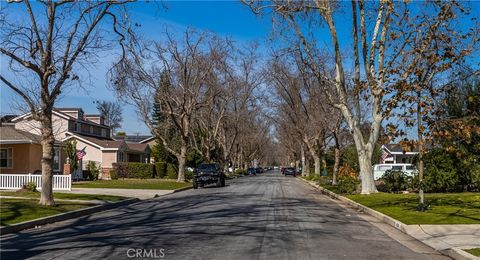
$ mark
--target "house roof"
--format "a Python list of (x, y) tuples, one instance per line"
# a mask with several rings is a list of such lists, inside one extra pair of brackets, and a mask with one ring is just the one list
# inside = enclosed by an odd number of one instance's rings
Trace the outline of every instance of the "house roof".
[(3, 123), (8, 123), (12, 121), (12, 119), (16, 118), (17, 117), (19, 116), (17, 115), (4, 115), (0, 117), (0, 122)]
[(142, 153), (149, 150), (149, 146), (148, 144), (140, 143), (127, 143), (128, 150), (136, 152), (142, 152)]
[(149, 146), (148, 144), (134, 143), (127, 143), (122, 140), (115, 140), (107, 138), (94, 137), (75, 133), (70, 133), (69, 131), (68, 135), (70, 136), (63, 140), (67, 140), (72, 138), (76, 138), (81, 141), (88, 143), (102, 150), (120, 150), (123, 146), (125, 150), (132, 152), (143, 153), (150, 150)]
[(112, 137), (114, 138), (112, 139), (119, 140), (123, 140), (128, 143), (142, 143), (146, 140), (149, 140), (154, 137), (150, 135), (130, 135), (120, 136), (116, 135)]
[(85, 139), (100, 146), (104, 148), (120, 148), (123, 144), (123, 142), (109, 139), (106, 139), (89, 136), (83, 135), (78, 135), (80, 136), (84, 139)]
[(16, 129), (15, 129), (13, 125), (8, 125), (10, 126), (0, 126), (0, 144), (11, 144), (32, 143), (40, 143), (41, 139), (41, 136), (24, 131)]
[(63, 107), (61, 108), (55, 108), (56, 110), (61, 111), (81, 111), (79, 110), (83, 111), (82, 108), (67, 108)]
[(382, 146), (384, 147), (392, 154), (405, 154), (403, 153), (410, 154), (417, 154), (418, 152), (418, 146), (415, 147), (409, 150), (405, 150), (403, 146), (399, 144), (386, 144)]
[[(72, 120), (91, 125), (109, 129), (109, 126), (96, 123), (96, 122), (89, 120), (85, 120), (82, 118), (76, 118), (69, 115), (61, 111), (81, 110), (84, 111), (80, 108), (54, 108), (52, 112), (54, 114), (60, 117), (68, 120)], [(31, 115), (31, 113), (28, 113), (21, 115), (14, 118), (9, 121), (15, 122), (20, 120), (23, 119), (29, 118)]]
[(67, 137), (62, 141), (65, 141), (74, 138), (89, 144), (98, 148), (101, 150), (118, 150), (127, 144), (123, 141), (119, 141), (107, 138), (94, 137), (92, 136), (84, 135), (76, 133), (67, 132), (68, 137)]

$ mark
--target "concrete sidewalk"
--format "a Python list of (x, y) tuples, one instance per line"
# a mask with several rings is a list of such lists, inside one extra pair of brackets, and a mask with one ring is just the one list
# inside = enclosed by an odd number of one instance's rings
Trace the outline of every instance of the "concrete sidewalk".
[(342, 196), (325, 189), (314, 182), (301, 179), (299, 179), (319, 189), (325, 194), (340, 201), (337, 201), (340, 205), (345, 204), (355, 207), (379, 220), (384, 222), (394, 227), (430, 247), (438, 251), (455, 259), (471, 259), (480, 260), (480, 257), (476, 257), (461, 250), (461, 249), (480, 248), (480, 224), (439, 225), (407, 225), (384, 214), (369, 208)]
[(411, 236), (437, 250), (442, 251), (457, 248), (461, 249), (476, 248), (480, 248), (480, 224), (468, 224), (463, 225), (410, 225), (406, 226), (406, 232)]
[(156, 196), (161, 196), (167, 194), (173, 193), (175, 190), (162, 190), (140, 189), (121, 189), (99, 188), (72, 188), (72, 191), (60, 191), (63, 193), (86, 194), (110, 195), (115, 196), (122, 196), (126, 197), (142, 199), (143, 200), (152, 198)]

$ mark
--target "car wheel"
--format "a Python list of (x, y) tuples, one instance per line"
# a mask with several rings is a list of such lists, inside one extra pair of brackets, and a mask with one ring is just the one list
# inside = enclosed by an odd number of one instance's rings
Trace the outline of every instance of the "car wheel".
[(192, 184), (193, 188), (193, 189), (197, 189), (198, 188), (198, 184), (196, 180), (193, 180)]
[(222, 187), (222, 178), (220, 178), (222, 177), (218, 178), (216, 183), (216, 187)]
[(221, 181), (221, 186), (224, 187), (225, 185), (225, 178), (222, 178)]

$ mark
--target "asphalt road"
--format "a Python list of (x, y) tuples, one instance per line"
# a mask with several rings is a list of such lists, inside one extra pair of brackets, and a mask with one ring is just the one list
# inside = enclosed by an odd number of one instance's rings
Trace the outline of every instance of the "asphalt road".
[(438, 254), (392, 228), (373, 221), (354, 210), (341, 206), (329, 198), (318, 193), (315, 189), (295, 178), (282, 176), (277, 172), (227, 181), (227, 186), (222, 188), (215, 187), (185, 191), (76, 219), (49, 225), (38, 229), (25, 231), (15, 235), (7, 235), (1, 239), (1, 259), (126, 259), (231, 259), (390, 259), (441, 259)]

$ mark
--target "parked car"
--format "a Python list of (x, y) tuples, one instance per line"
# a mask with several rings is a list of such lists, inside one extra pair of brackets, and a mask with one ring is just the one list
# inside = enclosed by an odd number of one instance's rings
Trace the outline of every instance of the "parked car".
[(208, 184), (212, 184), (215, 183), (217, 187), (221, 187), (225, 186), (225, 175), (222, 169), (219, 164), (215, 163), (210, 163), (208, 164), (201, 164), (195, 169), (192, 184), (193, 182), (193, 188), (196, 189), (199, 187), (203, 187)]
[(259, 167), (255, 168), (256, 173), (263, 173), (264, 171), (262, 167)]
[(285, 168), (284, 169), (283, 173), (285, 176), (290, 175), (291, 175), (295, 177), (297, 174), (297, 172), (295, 168), (293, 167), (287, 167)]
[(412, 176), (416, 173), (416, 169), (414, 165), (412, 164), (400, 163), (402, 164), (377, 164), (373, 166), (374, 178), (376, 180), (380, 179), (386, 171), (391, 170), (396, 171), (400, 171), (404, 172), (407, 176)]
[(247, 175), (256, 175), (256, 169), (254, 168), (248, 168), (247, 171)]

